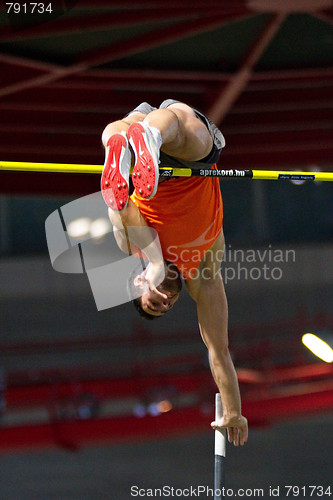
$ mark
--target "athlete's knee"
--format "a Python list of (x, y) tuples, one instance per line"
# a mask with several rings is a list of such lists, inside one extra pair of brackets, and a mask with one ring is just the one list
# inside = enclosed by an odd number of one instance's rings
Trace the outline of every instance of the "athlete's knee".
[(133, 123), (139, 122), (144, 120), (145, 119), (147, 115), (145, 113), (138, 111), (134, 111), (122, 119), (121, 121), (129, 126)]
[(154, 110), (146, 116), (145, 121), (151, 126), (155, 127), (160, 131), (162, 139), (162, 143), (174, 146), (177, 146), (183, 142), (183, 133), (180, 121), (178, 115), (174, 111), (167, 108), (163, 108)]
[(146, 116), (144, 113), (138, 112), (134, 112), (119, 120), (115, 121), (108, 124), (105, 128), (102, 133), (102, 137), (101, 137), (103, 145), (106, 146), (107, 143), (111, 136), (117, 133), (126, 132), (131, 124), (139, 121), (143, 121)]
[[(190, 115), (195, 117), (196, 116), (194, 110), (188, 105), (184, 103), (180, 102), (176, 102), (169, 105), (166, 109), (173, 110), (179, 110), (189, 114)], [(176, 112), (177, 114), (177, 111)]]
[(105, 148), (111, 136), (117, 133), (121, 132), (122, 127), (121, 122), (122, 121), (117, 121), (115, 122), (109, 123), (104, 129), (102, 133), (101, 139), (104, 146)]
[[(180, 158), (191, 161), (196, 161), (201, 159), (208, 155), (213, 147), (213, 141), (208, 129), (202, 121), (197, 118), (191, 107), (181, 103), (180, 103), (170, 105), (167, 109), (176, 117), (178, 126), (177, 143), (174, 143), (177, 149), (176, 153), (180, 154)], [(173, 151), (164, 151), (172, 155)]]

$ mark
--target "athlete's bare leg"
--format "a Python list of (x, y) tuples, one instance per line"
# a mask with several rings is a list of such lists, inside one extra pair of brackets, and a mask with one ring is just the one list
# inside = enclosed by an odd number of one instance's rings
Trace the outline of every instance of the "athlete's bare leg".
[[(174, 103), (167, 108), (157, 109), (146, 115), (140, 112), (134, 112), (121, 120), (109, 124), (102, 133), (102, 142), (106, 148), (111, 137), (122, 132), (126, 133), (131, 125), (138, 122), (145, 122), (159, 131), (161, 136), (161, 150), (169, 155), (190, 161), (200, 160), (209, 154), (213, 145), (213, 140), (206, 126), (196, 117), (192, 108), (182, 103)], [(161, 276), (161, 269), (165, 262), (161, 258), (160, 249), (154, 247), (148, 231), (138, 231), (137, 235), (132, 231), (131, 243), (135, 244), (141, 249), (145, 248), (145, 252), (151, 264), (149, 272), (145, 277), (147, 283), (152, 290), (156, 289), (156, 276)], [(109, 209), (109, 216), (114, 228), (119, 229), (117, 239), (120, 247), (125, 249), (126, 245), (123, 228), (127, 227), (144, 226), (148, 227), (139, 210), (130, 199), (126, 207), (120, 211)], [(145, 234), (149, 235), (146, 241), (141, 236)]]
[(161, 151), (167, 154), (184, 160), (195, 161), (202, 159), (209, 154), (213, 146), (213, 140), (206, 126), (196, 117), (192, 108), (182, 103), (174, 103), (167, 108), (157, 109), (146, 115), (140, 112), (134, 112), (121, 120), (109, 124), (103, 132), (102, 137), (104, 147), (112, 135), (123, 131), (127, 132), (130, 125), (137, 122), (143, 121), (154, 127), (160, 131), (162, 142)]
[[(160, 131), (162, 141), (161, 150), (167, 154), (186, 160), (195, 161), (203, 158), (208, 155), (212, 148), (213, 142), (210, 134), (207, 128), (196, 116), (192, 108), (185, 104), (181, 103), (174, 103), (167, 108), (157, 109), (146, 115), (140, 112), (134, 112), (122, 119), (111, 123), (104, 130), (102, 136), (103, 145), (106, 147), (110, 138), (114, 135), (123, 132), (127, 133), (131, 124), (143, 121), (156, 128)], [(126, 208), (119, 213), (116, 211), (109, 209), (109, 216), (114, 226), (119, 229), (123, 229), (123, 225), (130, 226), (146, 226), (145, 221), (135, 204), (130, 199)], [(124, 239), (124, 231), (118, 231), (118, 243), (122, 249), (126, 249), (127, 243)]]

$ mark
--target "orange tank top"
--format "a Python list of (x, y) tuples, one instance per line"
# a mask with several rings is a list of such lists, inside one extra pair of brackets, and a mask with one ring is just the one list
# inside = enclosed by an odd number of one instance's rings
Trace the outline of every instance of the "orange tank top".
[(155, 229), (158, 233), (164, 258), (176, 265), (186, 281), (193, 278), (202, 259), (207, 251), (212, 245), (222, 230), (223, 208), (219, 182), (217, 178), (209, 178), (193, 177), (191, 178), (174, 178), (160, 183), (153, 199), (149, 200), (140, 197), (135, 190), (131, 197), (132, 201), (137, 205), (147, 224)]

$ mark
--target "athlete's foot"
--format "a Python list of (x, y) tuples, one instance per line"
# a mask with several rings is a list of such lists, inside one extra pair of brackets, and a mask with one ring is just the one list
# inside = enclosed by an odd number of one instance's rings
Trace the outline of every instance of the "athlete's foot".
[(131, 125), (128, 130), (128, 135), (129, 141), (133, 149), (135, 156), (135, 163), (132, 174), (132, 179), (134, 187), (141, 197), (148, 199), (151, 199), (155, 194), (157, 190), (159, 175), (159, 153), (161, 142), (160, 136), (158, 136), (159, 132), (155, 129), (156, 133), (156, 137), (147, 123), (143, 122), (138, 122)]
[(101, 188), (103, 197), (106, 203), (111, 209), (120, 211), (126, 208), (128, 202), (129, 190), (129, 177), (131, 161), (131, 156), (125, 132), (111, 135), (106, 145), (106, 153), (104, 166), (101, 179)]

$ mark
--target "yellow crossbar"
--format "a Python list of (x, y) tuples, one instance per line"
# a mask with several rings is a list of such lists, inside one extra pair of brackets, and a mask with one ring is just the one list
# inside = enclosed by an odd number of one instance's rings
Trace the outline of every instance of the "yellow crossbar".
[(101, 173), (103, 166), (101, 165), (94, 165), (72, 164), (48, 163), (22, 162), (18, 162), (0, 161), (0, 170), (15, 171), (47, 172), (62, 173)]
[[(262, 170), (243, 170), (227, 169), (225, 170), (179, 168), (163, 168), (160, 168), (160, 176), (165, 177), (190, 177), (194, 176), (209, 177), (230, 178), (234, 179), (245, 178), (268, 180), (279, 180), (283, 179), (296, 180), (329, 181), (333, 181), (333, 172), (311, 172)], [(0, 161), (0, 170), (7, 171), (44, 172), (63, 173), (82, 173), (101, 174), (104, 165), (45, 163)]]
[(279, 171), (257, 170), (253, 170), (253, 179), (278, 180), (284, 179), (295, 180), (304, 180), (327, 181), (333, 181), (333, 172), (309, 172)]

